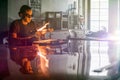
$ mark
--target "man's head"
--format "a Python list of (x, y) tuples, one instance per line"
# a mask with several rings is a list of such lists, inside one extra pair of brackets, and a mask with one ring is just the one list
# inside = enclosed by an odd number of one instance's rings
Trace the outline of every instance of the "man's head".
[(24, 22), (29, 23), (31, 21), (32, 17), (32, 11), (31, 7), (28, 6), (28, 5), (24, 5), (20, 8), (19, 15)]

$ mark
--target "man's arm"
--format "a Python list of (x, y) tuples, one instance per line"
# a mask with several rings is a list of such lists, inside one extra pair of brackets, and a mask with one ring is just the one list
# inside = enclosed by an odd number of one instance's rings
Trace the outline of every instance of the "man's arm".
[(37, 31), (41, 31), (45, 28), (46, 28), (47, 25), (49, 25), (49, 22), (47, 23), (43, 26), (41, 28), (37, 29)]
[(32, 36), (21, 38), (17, 36), (17, 33), (12, 33), (11, 35), (13, 39), (20, 40), (24, 40), (32, 38)]

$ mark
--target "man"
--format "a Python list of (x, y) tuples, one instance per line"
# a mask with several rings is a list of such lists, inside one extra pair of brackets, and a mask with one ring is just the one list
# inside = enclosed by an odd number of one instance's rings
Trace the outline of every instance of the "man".
[[(36, 28), (34, 22), (32, 20), (32, 15), (33, 15), (32, 11), (30, 7), (26, 5), (23, 5), (20, 9), (19, 14), (18, 12), (20, 19), (18, 19), (12, 22), (10, 26), (9, 33), (9, 41), (10, 53), (11, 59), (15, 61), (17, 64), (21, 65), (20, 71), (23, 73), (28, 74), (34, 73), (33, 72), (30, 61), (35, 58), (35, 55), (37, 55), (37, 52), (32, 53), (30, 57), (29, 58), (29, 54), (26, 52), (25, 54), (25, 50), (26, 49), (22, 48), (23, 50), (18, 49), (17, 47), (20, 46), (31, 46), (33, 41), (38, 39), (35, 37), (34, 36), (34, 35), (36, 31)], [(31, 47), (32, 50), (34, 50), (37, 48)], [(33, 57), (32, 55), (33, 53)]]

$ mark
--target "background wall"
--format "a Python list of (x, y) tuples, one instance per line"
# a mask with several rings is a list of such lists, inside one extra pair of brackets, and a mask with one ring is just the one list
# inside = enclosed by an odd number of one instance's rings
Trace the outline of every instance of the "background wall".
[[(54, 11), (52, 12), (57, 11), (61, 11), (65, 12), (68, 8), (68, 5), (72, 3), (72, 2), (76, 0), (42, 0), (41, 3), (41, 13), (43, 13), (47, 11)], [(8, 23), (9, 23), (13, 20), (19, 18), (18, 13), (19, 10), (21, 6), (25, 4), (29, 5), (29, 0), (8, 0)], [(39, 15), (40, 14), (39, 11), (35, 13), (35, 15)]]
[(43, 13), (47, 11), (61, 11), (65, 12), (68, 8), (68, 5), (72, 3), (74, 0), (42, 0), (41, 12)]
[(12, 23), (12, 20), (14, 20), (18, 18), (19, 18), (18, 13), (21, 6), (25, 4), (28, 4), (30, 2), (27, 0), (8, 0), (8, 25), (11, 21)]

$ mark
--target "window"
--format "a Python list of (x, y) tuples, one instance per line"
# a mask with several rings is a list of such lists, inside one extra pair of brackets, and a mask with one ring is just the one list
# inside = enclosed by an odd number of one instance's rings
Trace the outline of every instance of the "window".
[[(109, 0), (91, 0), (90, 3), (90, 31), (94, 31), (95, 32), (100, 30), (104, 28), (106, 28), (107, 32), (108, 30), (108, 18), (109, 14), (108, 16), (109, 4)], [(108, 63), (109, 65), (108, 50), (108, 42), (92, 41), (91, 40), (90, 45), (91, 61), (90, 72), (89, 74), (93, 76), (106, 76), (107, 74), (107, 70), (105, 73), (105, 71), (100, 73), (96, 73), (92, 71), (99, 68), (100, 68), (107, 65)]]
[(29, 4), (32, 8), (34, 10), (39, 10), (40, 12), (41, 8), (41, 0), (29, 0)]
[(96, 31), (101, 30), (104, 26), (108, 31), (108, 5), (109, 1), (107, 0), (91, 0), (90, 5), (91, 5), (90, 8), (90, 30), (92, 31)]

